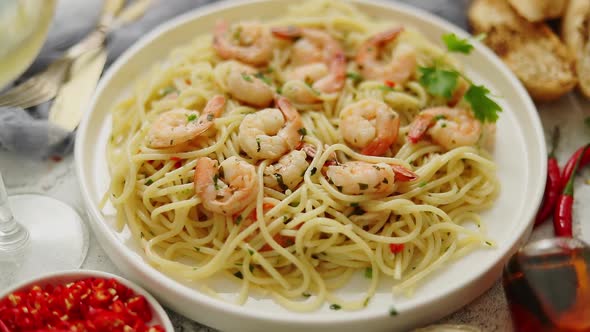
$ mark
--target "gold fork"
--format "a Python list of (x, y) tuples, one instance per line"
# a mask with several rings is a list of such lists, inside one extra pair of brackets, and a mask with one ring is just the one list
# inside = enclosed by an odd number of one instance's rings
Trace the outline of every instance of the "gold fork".
[(87, 52), (97, 49), (102, 46), (108, 33), (125, 24), (135, 20), (143, 15), (151, 0), (137, 0), (122, 10), (126, 0), (105, 0), (102, 13), (97, 28), (78, 43), (68, 49), (63, 56), (51, 63), (46, 70), (32, 77), (7, 91), (0, 96), (0, 106), (16, 107), (27, 108), (41, 104), (54, 98), (62, 85), (73, 62)]

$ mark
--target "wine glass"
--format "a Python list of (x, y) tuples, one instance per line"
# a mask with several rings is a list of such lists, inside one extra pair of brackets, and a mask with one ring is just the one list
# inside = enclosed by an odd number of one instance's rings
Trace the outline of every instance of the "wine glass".
[[(24, 194), (8, 197), (0, 172), (0, 290), (16, 282), (36, 276), (45, 272), (79, 268), (85, 258), (88, 247), (88, 235), (83, 222), (76, 211), (64, 203), (49, 197), (35, 194)], [(0, 5), (0, 66), (0, 89), (24, 71), (38, 54), (47, 34), (56, 6), (56, 0), (1, 0)]]
[(23, 194), (8, 196), (0, 173), (0, 289), (21, 281), (47, 272), (79, 268), (83, 262), (88, 249), (88, 234), (81, 218), (75, 210), (61, 201), (46, 196), (35, 194)]

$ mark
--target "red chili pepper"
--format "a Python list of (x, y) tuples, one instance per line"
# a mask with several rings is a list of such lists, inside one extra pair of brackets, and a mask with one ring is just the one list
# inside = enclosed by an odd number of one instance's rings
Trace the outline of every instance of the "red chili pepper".
[(181, 159), (181, 158), (176, 156), (172, 156), (171, 158), (170, 156), (170, 160), (175, 161), (180, 161)]
[(561, 179), (561, 186), (563, 189), (566, 185), (574, 170), (575, 164), (581, 155), (580, 168), (584, 167), (590, 163), (590, 151), (588, 148), (590, 147), (590, 143), (583, 146), (576, 151), (570, 158), (564, 167), (562, 172)]
[(143, 331), (164, 332), (163, 328), (158, 325), (152, 327), (146, 326), (152, 317), (151, 309), (143, 296), (134, 294), (131, 290), (113, 279), (88, 278), (64, 285), (48, 286), (43, 287), (35, 286), (24, 292), (15, 292), (0, 300), (0, 332), (21, 331), (102, 331), (106, 332)]
[(389, 246), (391, 253), (394, 254), (402, 252), (404, 248), (404, 244), (403, 243), (399, 244), (391, 243)]
[(539, 210), (535, 219), (535, 226), (539, 225), (545, 221), (552, 213), (562, 188), (560, 172), (558, 163), (554, 153), (558, 143), (560, 131), (558, 127), (555, 127), (552, 137), (552, 148), (548, 157), (547, 174), (546, 186), (541, 209)]
[(393, 81), (389, 80), (385, 80), (385, 85), (391, 88), (395, 87), (396, 83)]
[(575, 173), (581, 165), (582, 158), (590, 149), (590, 145), (586, 145), (580, 153), (575, 153), (576, 158), (575, 161), (574, 166), (565, 186), (557, 203), (553, 220), (555, 236), (569, 237), (573, 237), (572, 222), (572, 210), (574, 199), (574, 185)]

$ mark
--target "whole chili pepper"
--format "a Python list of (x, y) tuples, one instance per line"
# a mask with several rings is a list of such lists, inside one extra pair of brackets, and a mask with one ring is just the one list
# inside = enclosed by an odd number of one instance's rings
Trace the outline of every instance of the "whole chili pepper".
[(565, 186), (558, 200), (553, 219), (554, 231), (556, 236), (567, 237), (573, 237), (572, 222), (572, 210), (574, 199), (574, 181), (576, 172), (581, 165), (582, 157), (590, 151), (590, 145), (586, 145), (578, 155), (577, 151), (573, 156), (577, 156), (574, 163), (574, 166)]
[(576, 151), (570, 158), (564, 167), (562, 172), (561, 179), (561, 184), (562, 188), (565, 187), (574, 170), (574, 167), (579, 157), (581, 156), (580, 167), (578, 168), (582, 168), (590, 163), (590, 151), (588, 148), (590, 147), (590, 143), (583, 146)]
[(547, 177), (542, 206), (540, 210), (539, 210), (535, 219), (535, 226), (537, 226), (544, 222), (552, 213), (562, 188), (560, 172), (558, 163), (554, 153), (560, 136), (559, 128), (555, 127), (552, 137), (552, 148), (548, 157), (547, 173)]

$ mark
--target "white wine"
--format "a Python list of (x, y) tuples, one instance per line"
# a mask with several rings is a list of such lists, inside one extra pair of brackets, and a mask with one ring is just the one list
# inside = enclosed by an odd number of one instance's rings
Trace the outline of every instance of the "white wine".
[(56, 0), (1, 0), (0, 6), (0, 89), (24, 72), (33, 61), (37, 55), (44, 42), (55, 11)]

